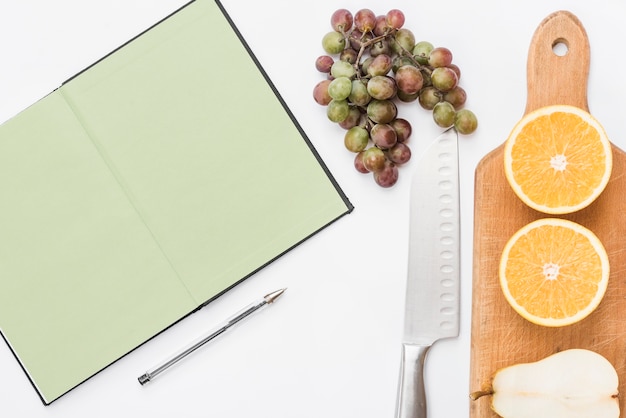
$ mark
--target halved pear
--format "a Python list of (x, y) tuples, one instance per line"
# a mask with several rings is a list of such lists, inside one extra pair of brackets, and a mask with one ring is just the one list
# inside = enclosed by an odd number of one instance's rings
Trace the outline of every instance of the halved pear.
[(618, 375), (612, 364), (603, 356), (590, 350), (582, 349), (571, 349), (554, 354), (536, 362), (518, 364), (498, 370), (493, 377), (490, 389), (473, 393), (469, 396), (474, 400), (486, 395), (492, 395), (492, 409), (500, 416), (506, 418), (618, 418), (620, 414), (618, 396)]

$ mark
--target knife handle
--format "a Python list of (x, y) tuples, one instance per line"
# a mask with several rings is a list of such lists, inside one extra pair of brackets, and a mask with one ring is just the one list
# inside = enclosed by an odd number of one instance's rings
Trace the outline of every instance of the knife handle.
[(425, 358), (430, 346), (409, 344), (404, 343), (402, 347), (401, 365), (396, 410), (396, 418), (427, 418), (426, 397), (424, 379), (424, 364)]

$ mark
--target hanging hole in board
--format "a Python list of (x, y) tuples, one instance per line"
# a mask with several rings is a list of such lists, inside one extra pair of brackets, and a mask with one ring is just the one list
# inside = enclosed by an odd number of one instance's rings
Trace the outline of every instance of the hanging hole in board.
[(569, 48), (568, 42), (564, 39), (560, 38), (554, 41), (552, 45), (552, 50), (555, 55), (560, 56), (564, 56), (568, 54)]

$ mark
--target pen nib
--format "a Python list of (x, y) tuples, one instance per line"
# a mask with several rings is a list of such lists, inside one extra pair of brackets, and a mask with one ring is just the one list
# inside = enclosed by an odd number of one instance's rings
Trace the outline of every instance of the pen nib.
[(268, 303), (273, 303), (277, 298), (283, 294), (286, 289), (287, 288), (283, 288), (283, 289), (278, 290), (268, 294), (264, 296), (264, 300)]

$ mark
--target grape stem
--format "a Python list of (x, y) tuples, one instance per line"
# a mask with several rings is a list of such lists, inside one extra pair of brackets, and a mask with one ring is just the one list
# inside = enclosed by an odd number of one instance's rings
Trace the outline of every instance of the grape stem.
[[(394, 29), (386, 29), (384, 34), (376, 36), (362, 43), (368, 33), (374, 33), (370, 31), (363, 33), (359, 41), (361, 41), (359, 50), (354, 65), (356, 71), (356, 75), (359, 80), (364, 77), (359, 66), (362, 57), (367, 48), (376, 43), (384, 40), (392, 36), (398, 31)], [(421, 71), (425, 71), (429, 73), (433, 72), (428, 68), (420, 64), (414, 57), (411, 51), (406, 50), (401, 44), (396, 45), (401, 49), (400, 55), (409, 59)], [(352, 32), (347, 33), (342, 29), (342, 34), (349, 45), (350, 39)]]
[[(369, 40), (362, 42), (368, 33), (374, 34), (371, 31), (363, 33), (360, 39), (360, 47), (354, 64), (353, 65), (356, 71), (356, 75), (359, 80), (369, 77), (362, 74), (359, 64), (363, 55), (367, 48), (376, 43), (386, 39), (389, 37), (394, 36), (397, 31), (398, 30), (387, 28), (384, 34), (376, 36)], [(427, 71), (430, 75), (431, 71), (428, 68), (420, 64), (414, 57), (411, 52), (407, 50), (403, 46), (398, 44), (398, 47), (401, 48), (401, 55), (410, 59), (413, 64), (422, 71)], [(369, 131), (376, 123), (368, 117), (361, 126), (365, 127)], [(350, 37), (352, 34), (351, 30), (348, 34), (342, 29), (342, 34), (349, 45), (350, 41)], [(364, 112), (362, 113), (366, 113), (364, 106), (356, 106)]]

